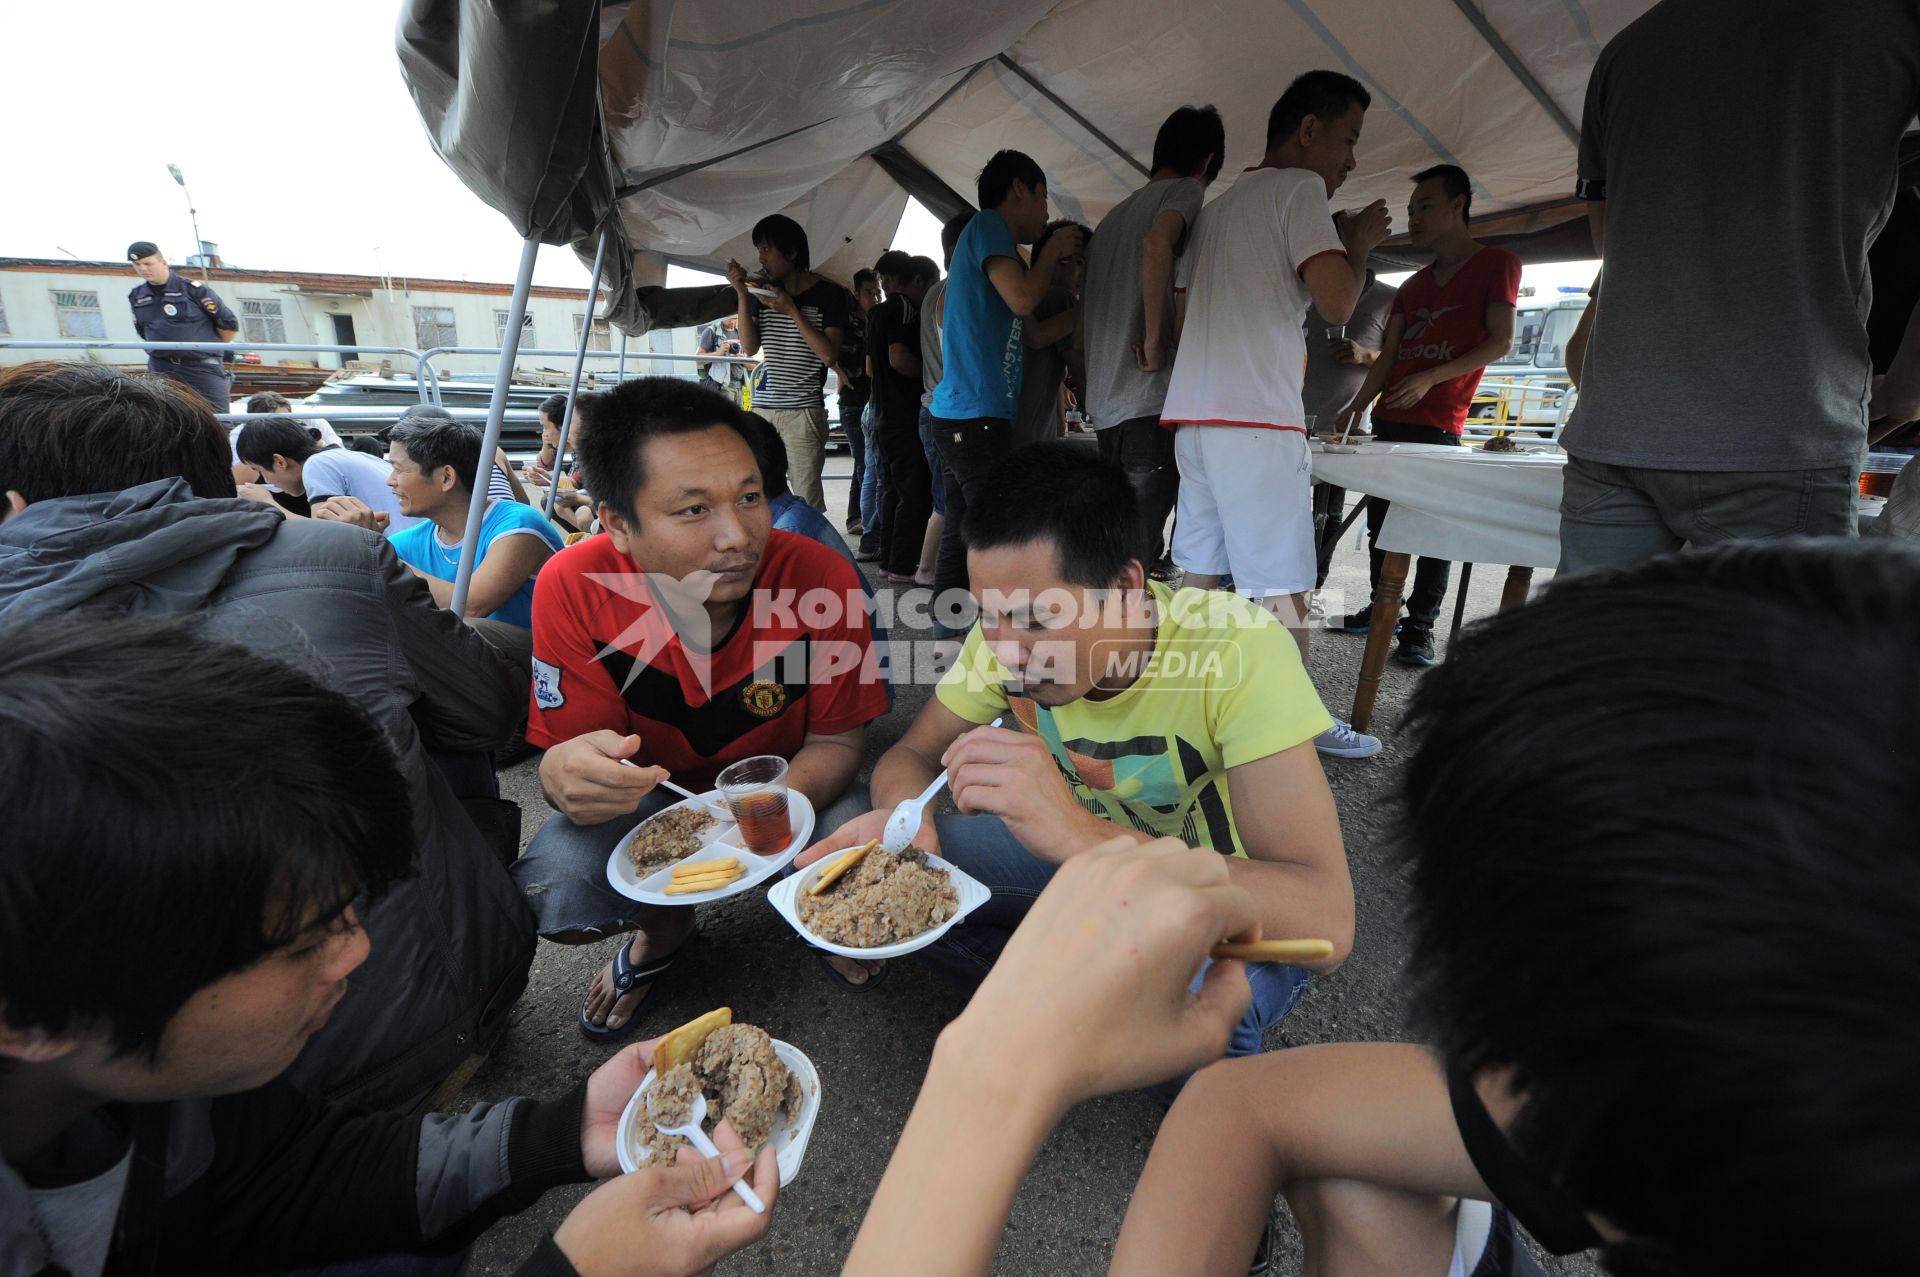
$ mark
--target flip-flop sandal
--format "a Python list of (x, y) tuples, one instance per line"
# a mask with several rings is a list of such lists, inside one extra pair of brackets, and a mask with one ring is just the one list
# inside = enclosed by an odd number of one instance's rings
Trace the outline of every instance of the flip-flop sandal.
[(868, 978), (862, 982), (855, 982), (844, 973), (834, 966), (827, 951), (816, 949), (812, 951), (826, 972), (849, 990), (856, 993), (862, 993), (871, 989), (883, 981), (892, 964), (887, 962), (877, 972), (870, 972)]
[[(613, 984), (616, 1001), (639, 984), (653, 984), (670, 971), (679, 957), (686, 951), (695, 936), (689, 935), (688, 940), (671, 953), (645, 964), (636, 965), (630, 959), (631, 937), (619, 947), (613, 960)], [(645, 1002), (644, 996), (640, 1004), (632, 1008), (623, 1024), (616, 1028), (594, 1025), (589, 1018), (585, 998), (578, 1011), (579, 1031), (588, 1041), (599, 1043), (617, 1042), (631, 1035), (637, 1026), (640, 1017), (638, 1013)]]

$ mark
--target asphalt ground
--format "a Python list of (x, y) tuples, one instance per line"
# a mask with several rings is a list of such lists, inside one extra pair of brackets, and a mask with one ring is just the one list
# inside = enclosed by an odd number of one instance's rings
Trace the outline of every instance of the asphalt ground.
[[(897, 961), (882, 985), (857, 995), (833, 980), (758, 891), (700, 909), (700, 940), (643, 1003), (634, 1040), (660, 1034), (720, 1004), (806, 1052), (821, 1073), (824, 1102), (798, 1179), (782, 1192), (771, 1232), (762, 1243), (719, 1264), (720, 1274), (807, 1277), (838, 1273), (914, 1100), (937, 1034), (965, 1000), (912, 958)], [(1403, 922), (1404, 892), (1390, 844), (1394, 795), (1405, 756), (1397, 731), (1408, 696), (1423, 672), (1388, 663), (1372, 729), (1386, 744), (1374, 760), (1324, 763), (1340, 814), (1357, 900), (1357, 937), (1353, 954), (1334, 975), (1314, 978), (1297, 1007), (1267, 1038), (1267, 1050), (1309, 1043), (1407, 1039), (1400, 979), (1408, 954)], [(1104, 1274), (1134, 1184), (1162, 1118), (1159, 1105), (1137, 1093), (1081, 1104), (1056, 1128), (1026, 1178), (993, 1268), (996, 1274), (1061, 1277)], [(457, 1107), (519, 1095), (557, 1095), (600, 1064), (614, 1049), (588, 1043), (576, 1032), (576, 1013), (590, 979), (616, 950), (614, 940), (583, 948), (541, 944), (508, 1035), (460, 1096)], [(527, 1211), (499, 1223), (478, 1241), (470, 1272), (508, 1274), (588, 1190), (583, 1186), (553, 1190)], [(1364, 638), (1316, 634), (1309, 669), (1326, 705), (1344, 718), (1351, 704)], [(1339, 546), (1322, 600), (1329, 616), (1366, 605), (1365, 542), (1358, 528)], [(926, 686), (900, 686), (892, 713), (868, 729), (868, 765), (896, 740), (929, 694)], [(548, 817), (533, 759), (501, 774), (505, 795), (522, 804), (524, 840)], [(1496, 610), (1504, 570), (1479, 568), (1468, 591), (1467, 619)], [(1274, 1274), (1301, 1273), (1298, 1238), (1283, 1206)], [(835, 519), (845, 510), (847, 461), (829, 456), (827, 494)], [(1586, 1257), (1542, 1261), (1553, 1275), (1593, 1277), (1601, 1270)], [(1455, 594), (1450, 590), (1438, 641), (1442, 657)], [(902, 625), (894, 640), (930, 637)]]

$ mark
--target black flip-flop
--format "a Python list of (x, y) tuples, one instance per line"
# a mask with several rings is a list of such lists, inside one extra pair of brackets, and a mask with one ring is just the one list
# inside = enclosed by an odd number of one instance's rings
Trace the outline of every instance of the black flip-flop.
[(887, 973), (891, 969), (892, 963), (887, 961), (877, 972), (871, 972), (865, 981), (855, 982), (833, 965), (829, 959), (831, 955), (826, 950), (814, 949), (813, 954), (828, 974), (852, 992), (859, 993), (866, 992), (882, 982)]
[[(643, 965), (636, 965), (630, 961), (631, 937), (619, 947), (613, 961), (613, 982), (616, 1002), (638, 984), (654, 984), (668, 972), (692, 941), (690, 937), (671, 953)], [(639, 1020), (638, 1012), (645, 1001), (634, 1007), (623, 1024), (616, 1028), (594, 1025), (588, 1017), (587, 1004), (584, 997), (578, 1013), (579, 1031), (589, 1042), (610, 1043), (623, 1040), (634, 1032)]]

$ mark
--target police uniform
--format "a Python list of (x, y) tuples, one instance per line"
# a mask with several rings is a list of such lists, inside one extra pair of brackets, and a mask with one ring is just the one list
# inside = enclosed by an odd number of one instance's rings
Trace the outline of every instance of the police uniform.
[[(128, 298), (136, 331), (143, 341), (207, 341), (211, 348), (204, 354), (188, 351), (149, 351), (148, 371), (181, 383), (210, 403), (216, 412), (227, 412), (231, 405), (232, 378), (223, 362), (224, 346), (217, 331), (238, 331), (240, 324), (229, 308), (207, 284), (189, 280), (182, 272), (170, 269), (166, 283), (156, 286), (143, 282), (131, 289)], [(129, 247), (129, 262), (159, 252), (151, 242), (138, 242)]]

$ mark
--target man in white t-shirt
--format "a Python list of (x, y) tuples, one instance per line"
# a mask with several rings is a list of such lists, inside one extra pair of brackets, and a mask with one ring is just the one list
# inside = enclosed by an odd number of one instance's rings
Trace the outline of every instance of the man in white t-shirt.
[[(1185, 287), (1185, 321), (1161, 418), (1176, 433), (1175, 454), (1181, 479), (1172, 556), (1190, 585), (1212, 589), (1230, 574), (1238, 594), (1261, 602), (1288, 627), (1306, 660), (1309, 642), (1305, 621), (1316, 568), (1302, 380), (1306, 354), (1302, 325), (1310, 304), (1331, 323), (1345, 323), (1366, 283), (1367, 256), (1391, 229), (1384, 200), (1335, 220), (1327, 202), (1351, 170), (1370, 94), (1357, 81), (1336, 72), (1314, 71), (1295, 79), (1270, 112), (1266, 156), (1200, 213), (1179, 272)], [(1316, 743), (1322, 754), (1365, 758), (1379, 752), (1379, 742), (1339, 721)]]
[[(418, 518), (404, 514), (387, 481), (391, 470), (386, 461), (357, 451), (338, 448), (320, 450), (299, 423), (275, 416), (246, 423), (234, 444), (241, 462), (260, 471), (267, 481), (284, 492), (307, 499), (316, 517), (326, 517), (322, 508), (330, 497), (353, 497), (384, 519), (379, 528), (390, 534), (419, 522)], [(240, 495), (269, 502), (273, 500), (264, 487), (240, 484)]]

